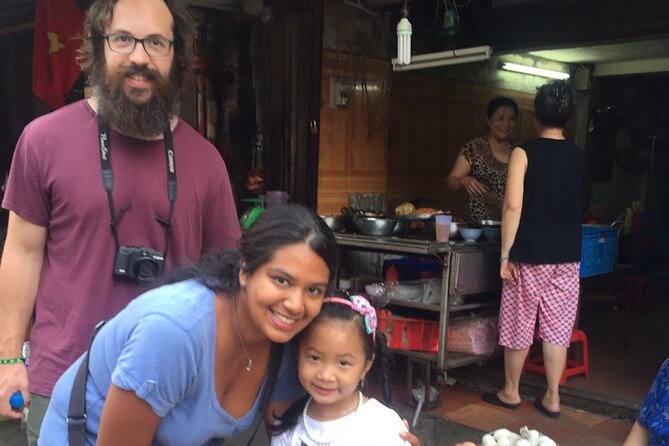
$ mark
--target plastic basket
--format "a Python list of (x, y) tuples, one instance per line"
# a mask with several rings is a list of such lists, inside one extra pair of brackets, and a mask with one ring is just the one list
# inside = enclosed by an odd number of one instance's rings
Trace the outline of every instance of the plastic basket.
[(379, 329), (385, 334), (389, 348), (397, 350), (411, 350), (437, 353), (439, 344), (439, 326), (438, 321), (408, 318), (394, 315), (388, 310), (383, 310), (378, 312), (378, 316)]
[(610, 272), (614, 269), (617, 238), (617, 231), (609, 226), (599, 225), (582, 225), (582, 251), (580, 269), (580, 277), (589, 277)]

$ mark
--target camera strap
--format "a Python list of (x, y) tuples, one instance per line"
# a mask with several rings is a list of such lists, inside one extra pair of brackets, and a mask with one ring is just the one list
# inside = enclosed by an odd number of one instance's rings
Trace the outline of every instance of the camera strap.
[[(113, 194), (114, 180), (111, 163), (109, 128), (105, 122), (98, 120), (99, 134), (99, 150), (101, 165), (102, 179), (104, 188), (107, 193), (108, 202), (111, 218), (111, 227), (117, 249), (120, 247), (120, 244), (117, 225), (124, 213), (129, 209), (130, 205), (123, 208), (116, 214), (113, 198)], [(177, 191), (176, 172), (176, 161), (171, 129), (168, 127), (164, 132), (164, 139), (166, 159), (167, 181), (167, 192), (170, 205), (168, 219), (166, 220), (156, 216), (154, 219), (166, 228), (165, 246), (163, 252), (164, 257), (166, 260), (169, 247), (169, 243), (173, 221), (174, 205), (176, 198)]]

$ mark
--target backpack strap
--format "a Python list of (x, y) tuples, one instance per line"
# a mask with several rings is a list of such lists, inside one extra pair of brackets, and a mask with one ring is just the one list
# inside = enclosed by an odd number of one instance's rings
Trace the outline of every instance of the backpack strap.
[(262, 425), (264, 421), (264, 414), (269, 404), (277, 379), (283, 355), (284, 348), (284, 344), (272, 343), (270, 350), (268, 373), (268, 378), (266, 391), (263, 397), (263, 401), (260, 412), (259, 421), (256, 422), (255, 428), (246, 445), (247, 446), (251, 445), (256, 435), (260, 425)]
[[(66, 417), (68, 432), (69, 446), (85, 446), (86, 418), (86, 386), (88, 375), (88, 368), (91, 348), (94, 340), (99, 330), (106, 322), (101, 320), (96, 326), (87, 351), (77, 371), (70, 396), (67, 419)], [(250, 446), (256, 435), (259, 427), (263, 422), (263, 415), (270, 401), (278, 376), (284, 349), (284, 344), (272, 343), (270, 350), (267, 384), (262, 403), (259, 420), (252, 435), (247, 442), (247, 446)]]
[(84, 354), (83, 359), (77, 371), (70, 396), (70, 400), (68, 410), (68, 414), (66, 419), (68, 432), (69, 446), (85, 446), (86, 418), (86, 387), (88, 375), (88, 367), (91, 349), (95, 337), (106, 321), (101, 321), (95, 326), (93, 335), (90, 340), (87, 352)]

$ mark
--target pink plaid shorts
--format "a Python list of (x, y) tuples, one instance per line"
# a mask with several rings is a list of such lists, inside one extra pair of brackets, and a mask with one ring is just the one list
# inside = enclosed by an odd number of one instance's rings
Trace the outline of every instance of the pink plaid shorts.
[(579, 292), (579, 272), (580, 262), (557, 264), (531, 264), (517, 263), (518, 279), (515, 285), (504, 282), (503, 287), (499, 319), (500, 335), (499, 345), (516, 350), (521, 350), (531, 346), (535, 332), (537, 317), (539, 322), (537, 338), (554, 345), (569, 347), (578, 304)]

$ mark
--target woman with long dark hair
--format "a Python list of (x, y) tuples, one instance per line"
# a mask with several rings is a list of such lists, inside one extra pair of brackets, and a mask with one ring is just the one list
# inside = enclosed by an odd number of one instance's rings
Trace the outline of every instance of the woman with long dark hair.
[[(168, 284), (153, 289), (136, 298), (97, 333), (89, 353), (89, 374), (86, 384), (86, 444), (112, 444), (135, 445), (162, 444), (203, 445), (214, 439), (230, 438), (248, 429), (262, 408), (263, 394), (267, 389), (271, 344), (288, 342), (318, 314), (337, 267), (337, 246), (331, 231), (314, 212), (296, 204), (267, 210), (250, 230), (243, 235), (239, 249), (214, 253), (168, 280)], [(68, 406), (75, 376), (81, 362), (80, 357), (58, 381), (41, 430), (40, 444), (65, 445), (68, 441)], [(304, 394), (295, 374), (293, 349), (286, 347), (283, 353), (272, 399), (266, 413), (282, 413), (288, 404)]]

